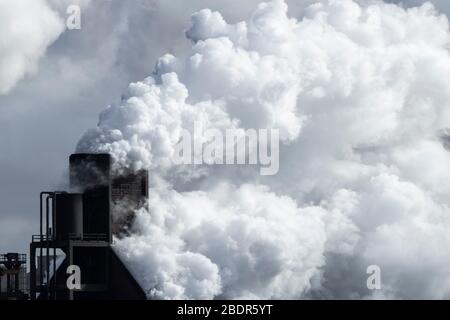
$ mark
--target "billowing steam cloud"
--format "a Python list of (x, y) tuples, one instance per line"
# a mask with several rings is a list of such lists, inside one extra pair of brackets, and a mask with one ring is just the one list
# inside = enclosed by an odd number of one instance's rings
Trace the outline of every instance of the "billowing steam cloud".
[(49, 5), (46, 0), (16, 0), (12, 1), (4, 0), (0, 0), (0, 71), (0, 95), (9, 92), (17, 82), (27, 75), (35, 71), (39, 60), (45, 53), (47, 47), (57, 39), (64, 29), (64, 21)]
[[(361, 5), (351, 0), (329, 0), (309, 6), (303, 17), (289, 18), (283, 0), (260, 4), (247, 21), (229, 25), (219, 13), (206, 9), (194, 14), (186, 36), (192, 43), (191, 53), (180, 57), (167, 55), (160, 58), (152, 77), (130, 85), (128, 94), (119, 106), (110, 106), (101, 114), (98, 127), (86, 133), (79, 143), (77, 151), (110, 152), (118, 164), (136, 169), (149, 168), (151, 182), (149, 212), (139, 212), (131, 236), (117, 241), (116, 247), (151, 298), (364, 298), (368, 297), (415, 298), (450, 298), (450, 161), (448, 131), (450, 120), (450, 85), (449, 26), (446, 18), (438, 14), (430, 4), (408, 9), (381, 2)], [(277, 175), (262, 177), (254, 166), (174, 166), (171, 160), (183, 129), (192, 130), (196, 120), (205, 128), (215, 128), (222, 131), (228, 128), (274, 128), (280, 131), (280, 170)], [(366, 285), (368, 265), (378, 265), (382, 272), (382, 290), (369, 292)]]

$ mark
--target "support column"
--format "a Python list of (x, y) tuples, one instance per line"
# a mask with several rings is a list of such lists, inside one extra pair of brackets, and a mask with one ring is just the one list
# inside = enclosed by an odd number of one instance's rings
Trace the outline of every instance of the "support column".
[[(74, 264), (73, 261), (73, 241), (71, 240), (69, 240), (69, 246), (68, 244), (69, 251), (68, 249), (69, 261), (69, 266)], [(74, 300), (74, 290), (69, 290), (69, 300)]]
[(14, 288), (16, 295), (19, 291), (19, 280), (20, 270), (21, 269), (17, 270), (17, 272), (14, 276), (15, 279)]
[(34, 245), (30, 243), (30, 299), (32, 300), (36, 300), (36, 249)]
[(9, 295), (11, 292), (11, 282), (10, 284), (11, 280), (10, 275), (11, 274), (7, 273), (7, 294)]

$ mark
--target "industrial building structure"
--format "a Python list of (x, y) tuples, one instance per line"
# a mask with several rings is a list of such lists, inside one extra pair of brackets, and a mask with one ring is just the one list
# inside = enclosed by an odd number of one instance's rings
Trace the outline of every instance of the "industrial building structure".
[(7, 253), (5, 254), (0, 254), (0, 300), (6, 299), (11, 300), (22, 300), (28, 298), (28, 285), (26, 269), (26, 254), (12, 253)]
[[(30, 298), (42, 300), (122, 299), (145, 299), (146, 295), (112, 248), (113, 236), (122, 237), (128, 233), (136, 210), (146, 205), (148, 198), (148, 172), (144, 170), (137, 172), (131, 172), (124, 170), (112, 170), (111, 157), (107, 154), (72, 154), (70, 158), (70, 192), (62, 191), (41, 192), (40, 197), (40, 229), (38, 235), (33, 235), (30, 247)], [(80, 285), (72, 287), (68, 285), (69, 277), (78, 270), (80, 274)]]

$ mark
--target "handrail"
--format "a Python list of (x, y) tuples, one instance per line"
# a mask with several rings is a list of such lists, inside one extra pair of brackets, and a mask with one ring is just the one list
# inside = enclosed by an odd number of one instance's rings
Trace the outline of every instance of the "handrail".
[[(14, 261), (16, 262), (23, 263), (26, 263), (26, 254), (18, 254), (18, 259)], [(11, 260), (7, 258), (7, 254), (0, 254), (0, 262), (7, 262), (11, 261)]]
[[(91, 233), (81, 235), (75, 234), (68, 234), (68, 238), (63, 240), (83, 240), (87, 241), (102, 240), (108, 240), (108, 238), (107, 234)], [(32, 242), (49, 242), (54, 241), (54, 240), (53, 236), (49, 235), (50, 236), (44, 235), (32, 235)]]

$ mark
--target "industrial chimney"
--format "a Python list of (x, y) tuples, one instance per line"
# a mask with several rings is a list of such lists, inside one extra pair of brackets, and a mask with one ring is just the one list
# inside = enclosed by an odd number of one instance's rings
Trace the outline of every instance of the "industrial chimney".
[[(72, 154), (70, 158), (70, 191), (42, 192), (40, 198), (40, 234), (33, 236), (30, 246), (30, 291), (31, 299), (143, 299), (147, 297), (133, 277), (112, 249), (113, 237), (122, 237), (126, 235), (134, 218), (134, 212), (148, 203), (148, 172), (143, 170), (136, 173), (124, 170), (119, 174), (111, 171), (111, 158), (109, 154)], [(73, 270), (73, 266), (80, 271), (81, 286), (75, 289), (67, 287), (68, 270)]]

